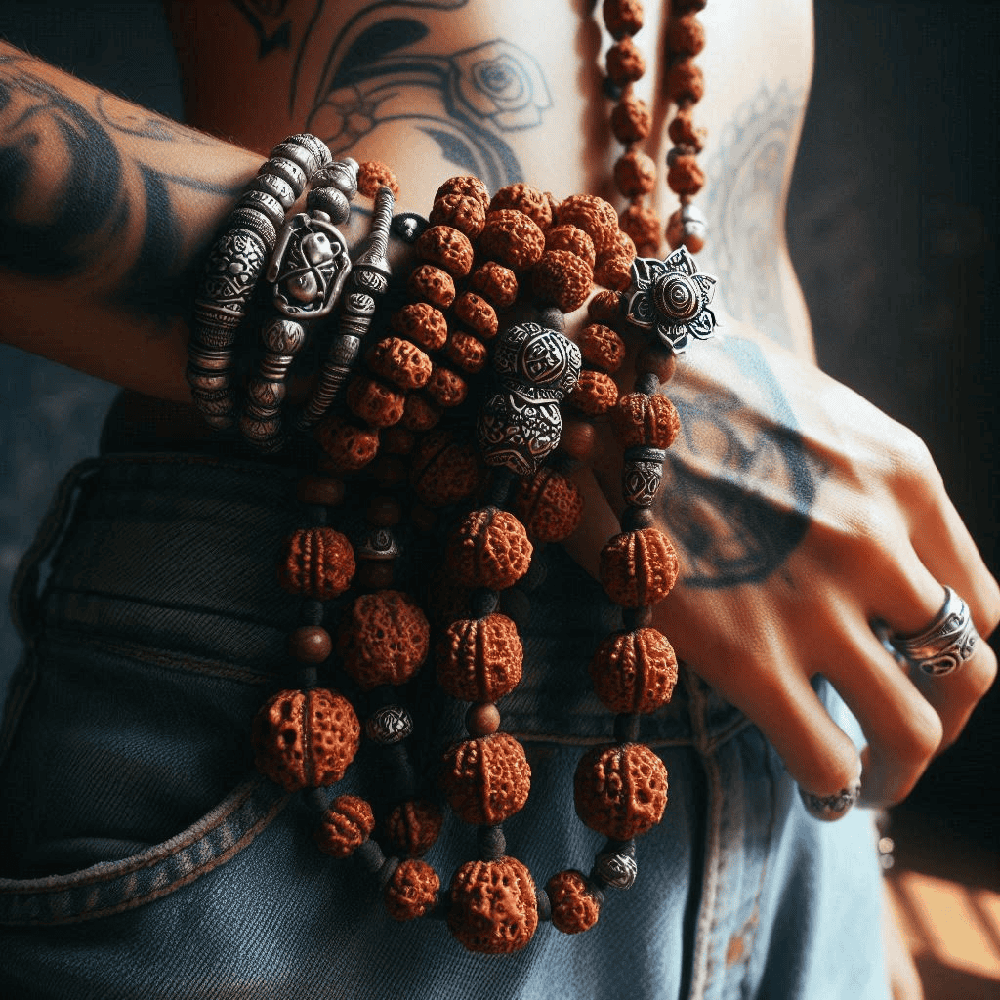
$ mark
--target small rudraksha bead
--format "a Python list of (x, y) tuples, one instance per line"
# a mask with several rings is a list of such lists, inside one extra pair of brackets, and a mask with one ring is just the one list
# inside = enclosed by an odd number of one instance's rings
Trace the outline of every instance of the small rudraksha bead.
[(496, 308), (508, 308), (516, 302), (518, 294), (518, 282), (515, 272), (495, 261), (488, 261), (475, 270), (470, 277), (470, 287)]
[(454, 301), (456, 292), (453, 278), (446, 272), (430, 264), (423, 264), (412, 271), (407, 280), (407, 289), (412, 298), (428, 303), (439, 310), (447, 309)]
[(666, 92), (672, 103), (681, 105), (698, 103), (704, 95), (704, 77), (700, 68), (691, 58), (684, 58), (672, 64), (666, 73)]
[(400, 423), (403, 428), (412, 432), (426, 432), (436, 426), (441, 416), (441, 410), (430, 399), (418, 394), (410, 394), (406, 398)]
[(552, 208), (544, 192), (527, 184), (520, 183), (501, 188), (494, 194), (489, 206), (489, 211), (506, 210), (517, 210), (526, 215), (543, 231), (552, 225)]
[(429, 217), (430, 226), (449, 226), (463, 233), (471, 239), (476, 239), (481, 232), (485, 222), (485, 210), (480, 200), (473, 196), (454, 193), (439, 196), (435, 201)]
[(610, 251), (615, 245), (615, 238), (618, 231), (618, 216), (613, 206), (604, 199), (594, 195), (576, 194), (568, 197), (560, 203), (557, 220), (559, 225), (572, 225), (584, 230), (592, 238), (597, 255)]
[(513, 690), (521, 680), (522, 666), (522, 646), (516, 625), (508, 616), (498, 613), (493, 613), (481, 618), (461, 618), (452, 622), (443, 631), (436, 647), (437, 680), (441, 688), (452, 697), (467, 701), (492, 702)]
[(484, 255), (498, 261), (516, 272), (534, 266), (544, 251), (545, 240), (543, 231), (524, 213), (510, 208), (488, 212), (485, 226), (479, 241), (479, 248)]
[(255, 753), (255, 766), (266, 776), (289, 792), (330, 785), (341, 779), (357, 753), (360, 737), (360, 726), (350, 702), (336, 691), (320, 688), (311, 688), (304, 690), (284, 690), (273, 695), (258, 712), (253, 723), (252, 740)]
[(400, 685), (417, 671), (429, 652), (430, 626), (421, 608), (403, 592), (387, 590), (357, 597), (342, 624), (337, 647), (344, 661), (344, 667), (363, 689), (368, 690), (383, 685)]
[(583, 305), (593, 286), (594, 272), (587, 261), (566, 250), (545, 250), (532, 272), (532, 290), (537, 300), (544, 304), (553, 304), (564, 313), (572, 312)]
[(670, 643), (657, 629), (641, 628), (634, 631), (624, 631), (613, 633), (600, 644), (591, 662), (589, 671), (597, 695), (609, 710), (616, 713), (650, 713), (669, 702), (677, 681), (678, 671), (675, 653)]
[(327, 417), (315, 428), (314, 435), (329, 459), (333, 468), (345, 472), (358, 470), (370, 463), (377, 453), (379, 445), (379, 432), (372, 427), (360, 428), (335, 414)]
[(607, 288), (617, 291), (626, 291), (631, 283), (631, 265), (636, 256), (635, 252), (628, 253), (617, 251), (613, 251), (599, 256), (595, 269), (595, 282)]
[(490, 340), (496, 335), (498, 328), (498, 318), (495, 310), (488, 301), (473, 292), (465, 292), (456, 299), (454, 306), (454, 312), (457, 318), (483, 340)]
[(622, 230), (634, 241), (638, 255), (646, 257), (655, 255), (660, 241), (660, 231), (661, 223), (656, 211), (647, 205), (637, 203), (629, 205), (623, 210), (620, 221)]
[(551, 920), (556, 929), (563, 933), (574, 934), (588, 930), (596, 924), (600, 915), (600, 899), (592, 892), (585, 876), (577, 870), (564, 870), (553, 875), (547, 884), (546, 889), (551, 905)]
[(419, 499), (428, 506), (436, 508), (460, 501), (472, 495), (481, 483), (482, 471), (477, 451), (471, 442), (457, 438), (451, 431), (440, 430), (428, 435), (419, 442), (413, 452), (410, 475), (410, 481)]
[(583, 230), (571, 225), (559, 225), (546, 231), (546, 251), (557, 250), (566, 251), (587, 262), (592, 269), (596, 262), (596, 252), (591, 237)]
[(402, 416), (405, 400), (404, 394), (379, 381), (361, 376), (356, 376), (349, 385), (346, 399), (349, 407), (354, 414), (375, 428), (388, 427), (398, 422)]
[(623, 145), (628, 145), (645, 140), (649, 134), (651, 126), (651, 115), (645, 102), (631, 94), (624, 94), (612, 111), (610, 119), (612, 131), (617, 141)]
[(687, 147), (697, 153), (703, 149), (706, 134), (706, 130), (695, 126), (692, 111), (690, 107), (678, 109), (677, 113), (668, 126), (668, 136), (675, 146)]
[(412, 342), (399, 337), (385, 337), (371, 347), (366, 355), (366, 361), (369, 367), (374, 373), (391, 382), (404, 391), (420, 388), (427, 384), (434, 367), (429, 356)]
[(416, 434), (402, 425), (406, 418), (406, 408), (404, 404), (404, 416), (401, 423), (385, 429), (380, 434), (380, 448), (384, 454), (399, 455), (407, 455), (412, 451), (416, 441)]
[(614, 164), (613, 175), (616, 187), (625, 197), (630, 198), (649, 193), (653, 189), (656, 179), (656, 164), (648, 155), (637, 149), (630, 149), (621, 155)]
[(354, 573), (355, 565), (353, 548), (347, 537), (328, 526), (296, 530), (285, 542), (284, 555), (278, 566), (278, 580), (283, 589), (293, 594), (326, 600), (336, 597), (348, 589)]
[(511, 513), (491, 507), (471, 511), (460, 523), (449, 539), (446, 552), (447, 562), (457, 579), (468, 586), (501, 590), (514, 584), (527, 570), (531, 560), (532, 548), (521, 522)]
[(604, 23), (608, 31), (616, 40), (628, 35), (635, 35), (644, 25), (644, 9), (641, 0), (603, 0), (602, 13)]
[(681, 154), (674, 157), (668, 168), (667, 182), (670, 188), (678, 194), (692, 196), (696, 194), (705, 186), (705, 176), (694, 155)]
[(393, 329), (426, 350), (436, 350), (443, 346), (446, 340), (448, 331), (446, 319), (439, 309), (426, 302), (409, 304), (392, 315), (391, 324)]
[(504, 856), (496, 860), (466, 862), (455, 871), (449, 890), (448, 927), (453, 936), (470, 951), (491, 954), (507, 954), (523, 948), (534, 934), (538, 923), (538, 911), (534, 884), (528, 869), (514, 857)]
[(684, 55), (691, 57), (698, 55), (703, 49), (705, 44), (705, 34), (704, 29), (699, 20), (691, 13), (681, 17), (672, 17), (669, 23), (667, 35), (668, 50), (673, 54)]
[(543, 465), (532, 477), (521, 481), (513, 505), (514, 512), (521, 520), (529, 537), (542, 542), (560, 542), (570, 535), (579, 524), (583, 513), (583, 499), (577, 487), (563, 476)]
[(646, 67), (642, 54), (630, 37), (626, 36), (609, 48), (605, 56), (605, 63), (607, 75), (616, 86), (623, 87), (627, 84), (635, 82), (644, 75)]
[(595, 367), (612, 374), (619, 369), (624, 358), (625, 350), (624, 342), (617, 332), (608, 326), (598, 323), (590, 323), (580, 331), (578, 342), (583, 359)]
[(677, 555), (667, 535), (656, 528), (650, 527), (621, 533), (609, 539), (601, 553), (599, 575), (605, 590), (612, 601), (626, 608), (654, 604), (666, 597), (675, 583), (679, 568)]
[(465, 380), (457, 373), (442, 365), (435, 365), (425, 388), (427, 392), (440, 407), (449, 408), (459, 405), (464, 401), (468, 392), (468, 386)]
[(484, 209), (488, 207), (490, 199), (488, 192), (483, 182), (473, 175), (461, 175), (450, 178), (441, 184), (436, 192), (435, 199), (451, 194), (468, 195), (474, 197), (481, 202)]
[(374, 198), (379, 188), (385, 186), (391, 188), (394, 194), (398, 197), (400, 189), (396, 178), (392, 170), (384, 164), (378, 161), (364, 161), (358, 165), (357, 186), (358, 192), (367, 197)]
[(290, 655), (301, 663), (318, 664), (324, 662), (332, 650), (332, 640), (327, 630), (318, 625), (305, 625), (297, 628), (289, 635), (288, 648)]
[(620, 397), (610, 415), (611, 422), (621, 445), (626, 448), (644, 445), (660, 449), (670, 448), (680, 430), (680, 418), (676, 408), (668, 397), (658, 394), (630, 393)]
[(597, 416), (606, 412), (614, 406), (618, 397), (617, 385), (606, 373), (592, 369), (583, 369), (576, 385), (568, 397), (569, 401), (582, 412), (590, 416)]
[(520, 810), (526, 802), (530, 787), (530, 769), (519, 741), (507, 733), (498, 732), (490, 735), (461, 741), (450, 746), (443, 755), (440, 784), (453, 811), (466, 822), (482, 825), (496, 825)]
[(314, 838), (319, 850), (326, 854), (340, 858), (349, 857), (371, 834), (375, 825), (374, 815), (370, 806), (364, 799), (350, 795), (343, 795), (332, 800), (322, 817), (320, 825), (314, 834)]
[(667, 802), (668, 776), (664, 764), (654, 752), (642, 743), (600, 745), (584, 753), (574, 774), (574, 797), (576, 812), (585, 825), (611, 839), (624, 841), (644, 833), (660, 821)]
[(384, 899), (387, 911), (392, 918), (398, 921), (405, 921), (423, 916), (434, 907), (440, 886), (438, 877), (432, 866), (420, 860), (409, 859), (401, 862), (395, 870), (384, 891)]
[(453, 227), (440, 225), (427, 228), (417, 240), (416, 249), (421, 259), (439, 267), (455, 277), (463, 277), (469, 273), (473, 264), (474, 254), (472, 244), (466, 235)]
[(621, 319), (621, 309), (622, 297), (620, 293), (612, 290), (603, 289), (596, 292), (588, 304), (588, 316), (594, 323), (603, 324), (612, 324)]
[(461, 330), (453, 330), (444, 349), (445, 356), (465, 372), (474, 373), (481, 371), (488, 360), (488, 353), (486, 348), (479, 339), (471, 334)]
[(432, 802), (425, 800), (408, 800), (397, 805), (391, 810), (386, 820), (386, 834), (392, 848), (400, 854), (415, 857), (422, 857), (435, 843), (442, 827), (443, 817), (440, 809)]

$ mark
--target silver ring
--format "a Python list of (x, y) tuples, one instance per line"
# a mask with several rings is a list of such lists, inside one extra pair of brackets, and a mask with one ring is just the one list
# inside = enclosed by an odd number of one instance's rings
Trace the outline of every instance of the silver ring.
[(856, 781), (849, 787), (843, 789), (839, 792), (828, 796), (817, 796), (799, 787), (800, 797), (808, 812), (817, 819), (828, 822), (837, 820), (849, 813), (860, 797), (861, 789), (860, 782)]
[(979, 638), (967, 604), (952, 588), (945, 586), (945, 599), (941, 608), (930, 624), (916, 636), (895, 637), (894, 644), (907, 660), (926, 674), (936, 677), (944, 676), (954, 671), (972, 656)]

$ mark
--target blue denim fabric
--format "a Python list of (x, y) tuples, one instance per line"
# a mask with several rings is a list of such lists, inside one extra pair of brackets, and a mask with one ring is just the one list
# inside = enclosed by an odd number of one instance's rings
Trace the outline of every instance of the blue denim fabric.
[[(610, 891), (598, 927), (570, 938), (543, 924), (527, 947), (511, 957), (467, 954), (435, 919), (398, 925), (386, 916), (375, 884), (354, 862), (325, 858), (311, 842), (314, 815), (300, 796), (288, 796), (252, 770), (249, 723), (266, 695), (281, 685), (287, 633), (297, 623), (298, 601), (275, 587), (273, 565), (280, 541), (298, 522), (293, 471), (206, 455), (107, 456), (74, 470), (22, 569), (14, 610), (26, 637), (26, 652), (10, 695), (0, 763), (0, 993), (23, 998), (480, 998), (770, 998), (881, 1000), (888, 995), (880, 951), (878, 870), (869, 819), (858, 811), (834, 825), (815, 822), (802, 809), (794, 784), (757, 728), (686, 672), (672, 706), (648, 720), (642, 736), (661, 754), (670, 772), (671, 798), (663, 822), (638, 842), (639, 881), (627, 894)], [(609, 738), (611, 718), (591, 693), (585, 668), (594, 644), (615, 622), (596, 584), (555, 551), (525, 623), (525, 680), (502, 704), (505, 726), (525, 741), (533, 785), (526, 808), (504, 824), (509, 851), (527, 864), (540, 884), (562, 867), (588, 868), (603, 841), (575, 818), (571, 779), (581, 748)], [(475, 853), (475, 831), (451, 818), (428, 858), (446, 881), (454, 867)], [(370, 779), (362, 761), (335, 790), (364, 792)], [(455, 711), (438, 720), (442, 733), (461, 719)]]

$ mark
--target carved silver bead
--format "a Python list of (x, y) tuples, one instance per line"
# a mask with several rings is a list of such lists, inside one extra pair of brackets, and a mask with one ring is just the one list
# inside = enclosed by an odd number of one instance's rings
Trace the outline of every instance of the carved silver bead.
[(280, 178), (288, 184), (294, 193), (296, 199), (301, 195), (308, 181), (305, 171), (300, 165), (292, 160), (278, 156), (272, 156), (259, 168), (258, 175), (269, 174)]
[(266, 279), (271, 283), (275, 308), (286, 316), (309, 319), (327, 315), (334, 308), (351, 267), (346, 241), (340, 231), (328, 221), (306, 213), (298, 213), (283, 226), (272, 253)]
[(277, 200), (285, 211), (293, 205), (298, 196), (293, 187), (279, 175), (260, 172), (251, 184), (252, 189), (268, 193)]
[(370, 531), (356, 548), (356, 556), (361, 559), (367, 559), (377, 561), (390, 561), (398, 558), (399, 550), (394, 533), (389, 528), (379, 528)]
[(327, 166), (321, 167), (313, 178), (314, 186), (335, 188), (341, 192), (349, 199), (353, 199), (357, 192), (357, 180), (359, 165), (351, 156), (343, 159), (334, 161)]
[(638, 873), (637, 864), (634, 858), (630, 854), (602, 852), (595, 858), (595, 871), (599, 879), (604, 885), (621, 890), (629, 890), (634, 884)]
[(574, 387), (579, 377), (582, 361), (579, 348), (560, 333), (533, 322), (526, 322), (507, 328), (498, 339), (494, 357), (494, 370), (502, 380), (510, 380), (549, 390), (558, 399)]
[(530, 387), (523, 386), (520, 391), (510, 389), (488, 396), (481, 407), (478, 423), (478, 438), (484, 461), (493, 467), (505, 467), (522, 476), (532, 475), (539, 466), (558, 445), (561, 438), (562, 418), (557, 400), (550, 395), (533, 396)]
[(383, 745), (391, 745), (397, 743), (411, 735), (413, 728), (412, 718), (406, 708), (400, 705), (388, 705), (379, 709), (368, 718), (365, 725), (366, 735), (372, 740)]
[(254, 188), (243, 192), (237, 204), (237, 209), (248, 207), (255, 208), (267, 217), (276, 230), (283, 224), (285, 217), (285, 208), (276, 196), (266, 191)]
[(347, 196), (341, 191), (333, 187), (318, 187), (314, 185), (308, 193), (306, 202), (308, 210), (325, 212), (334, 225), (343, 225), (350, 219), (351, 211), (351, 205)]

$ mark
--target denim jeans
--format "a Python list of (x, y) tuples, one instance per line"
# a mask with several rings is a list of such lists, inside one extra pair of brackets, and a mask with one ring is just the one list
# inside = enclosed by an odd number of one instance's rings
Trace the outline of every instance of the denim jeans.
[[(268, 693), (282, 686), (286, 637), (297, 622), (299, 602), (275, 585), (274, 562), (281, 539), (298, 523), (292, 470), (208, 454), (106, 455), (72, 471), (19, 574), (13, 608), (25, 638), (25, 654), (11, 689), (0, 754), (0, 800), (3, 812), (0, 894), (0, 993), (19, 998), (489, 998), (770, 998), (882, 1000), (887, 996), (879, 933), (880, 886), (870, 820), (858, 810), (836, 824), (821, 824), (805, 814), (794, 784), (766, 740), (741, 714), (685, 670), (672, 705), (644, 720), (643, 738), (663, 757), (670, 775), (670, 800), (662, 823), (638, 841), (639, 881), (627, 893), (609, 890), (598, 926), (570, 937), (542, 924), (527, 947), (510, 957), (467, 953), (433, 918), (398, 924), (387, 916), (376, 885), (355, 861), (329, 859), (312, 844), (313, 812), (252, 769), (250, 721)], [(561, 868), (588, 869), (603, 840), (577, 820), (572, 803), (572, 775), (582, 748), (610, 739), (611, 717), (592, 694), (586, 668), (592, 650), (616, 620), (597, 585), (556, 549), (547, 558), (547, 580), (533, 592), (525, 625), (525, 681), (501, 703), (504, 727), (524, 741), (533, 777), (527, 806), (504, 824), (509, 852), (527, 864), (540, 885)], [(445, 884), (455, 867), (475, 854), (475, 831), (451, 816), (429, 857)], [(357, 763), (335, 791), (365, 793), (369, 776)], [(439, 718), (441, 731), (460, 724), (460, 711)]]

